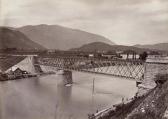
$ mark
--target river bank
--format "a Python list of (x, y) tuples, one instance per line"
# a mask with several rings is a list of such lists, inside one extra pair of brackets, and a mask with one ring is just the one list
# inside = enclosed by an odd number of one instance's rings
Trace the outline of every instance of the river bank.
[(94, 114), (90, 115), (89, 114), (89, 119), (123, 119), (130, 113), (140, 104), (142, 103), (145, 98), (153, 92), (153, 90), (156, 90), (154, 89), (152, 90), (151, 90), (147, 93), (143, 95), (139, 96), (136, 96), (136, 95), (132, 98), (126, 101), (124, 101), (118, 104), (114, 105), (111, 108), (103, 110)]
[(18, 76), (13, 75), (11, 76), (10, 74), (10, 77), (8, 73), (4, 73), (2, 74), (1, 72), (0, 77), (0, 81), (6, 81), (15, 80), (26, 79), (34, 77), (45, 76), (55, 74), (54, 72), (42, 72), (44, 73), (32, 74), (22, 74)]
[[(154, 79), (157, 84), (154, 88), (149, 90), (149, 89), (146, 88), (146, 92), (142, 95), (137, 96), (136, 94), (130, 101), (119, 103), (121, 104), (115, 105), (111, 108), (101, 111), (92, 115), (90, 115), (89, 119), (143, 119), (167, 119), (168, 117), (168, 113), (167, 115), (168, 109), (168, 93), (167, 95), (168, 89), (168, 76), (167, 74), (163, 75), (163, 74), (156, 75), (156, 78)], [(142, 88), (141, 86), (140, 88)], [(144, 89), (145, 91), (145, 88)]]
[(37, 75), (33, 74), (29, 74), (27, 75), (23, 75), (18, 77), (8, 78), (8, 76), (1, 76), (0, 81), (5, 81), (16, 80), (28, 78), (37, 77)]

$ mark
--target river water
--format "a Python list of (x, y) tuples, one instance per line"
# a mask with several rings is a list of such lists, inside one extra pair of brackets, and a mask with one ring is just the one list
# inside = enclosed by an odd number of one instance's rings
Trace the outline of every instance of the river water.
[[(108, 76), (77, 72), (73, 72), (73, 82), (74, 82), (72, 86), (68, 87), (62, 85), (63, 75), (51, 75), (43, 76), (36, 78), (23, 79), (19, 80), (4, 82), (0, 82), (0, 119), (87, 119), (89, 113), (93, 113), (99, 110), (107, 108), (122, 101), (122, 98), (130, 98), (134, 96), (137, 91), (136, 82), (131, 80), (119, 78)], [(93, 79), (95, 80), (94, 87), (94, 91), (93, 88)]]

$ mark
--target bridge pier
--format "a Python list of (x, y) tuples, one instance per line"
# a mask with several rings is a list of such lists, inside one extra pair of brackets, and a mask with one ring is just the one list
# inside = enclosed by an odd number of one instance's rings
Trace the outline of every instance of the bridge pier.
[(63, 73), (62, 77), (63, 75), (63, 85), (72, 84), (73, 83), (72, 76), (72, 72), (70, 71), (64, 70)]

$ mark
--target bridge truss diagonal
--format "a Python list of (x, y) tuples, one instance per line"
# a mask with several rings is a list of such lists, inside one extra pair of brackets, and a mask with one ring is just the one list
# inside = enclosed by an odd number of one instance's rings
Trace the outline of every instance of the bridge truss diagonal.
[(141, 61), (134, 60), (130, 60), (112, 59), (103, 59), (89, 58), (71, 57), (57, 57), (51, 58), (39, 57), (36, 63), (37, 63), (40, 65), (50, 66), (53, 67), (57, 67), (57, 69), (67, 70), (74, 71), (72, 70), (76, 71), (87, 72), (101, 74), (110, 75), (119, 77), (123, 77), (131, 79), (142, 80), (144, 76), (145, 68), (144, 68), (145, 63)]

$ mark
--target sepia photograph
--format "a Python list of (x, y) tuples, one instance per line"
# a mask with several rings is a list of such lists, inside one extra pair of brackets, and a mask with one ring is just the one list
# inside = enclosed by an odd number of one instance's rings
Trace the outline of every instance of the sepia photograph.
[(168, 0), (0, 0), (0, 119), (168, 119), (168, 25)]

